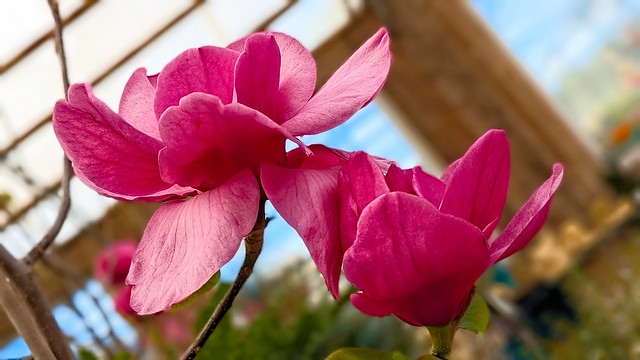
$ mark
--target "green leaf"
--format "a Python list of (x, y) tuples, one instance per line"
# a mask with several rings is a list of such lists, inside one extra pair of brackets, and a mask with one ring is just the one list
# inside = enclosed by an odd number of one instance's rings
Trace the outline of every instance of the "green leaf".
[(185, 307), (190, 304), (201, 296), (205, 294), (215, 286), (219, 282), (220, 278), (220, 271), (218, 271), (199, 289), (188, 297), (182, 301), (172, 306), (171, 311), (181, 309)]
[(114, 355), (113, 360), (131, 360), (131, 356), (129, 352), (126, 351), (122, 351)]
[(82, 346), (79, 350), (79, 353), (78, 353), (80, 360), (98, 360), (98, 357), (90, 350), (86, 348), (82, 348)]
[(488, 327), (490, 316), (490, 311), (486, 303), (476, 291), (468, 307), (458, 325), (458, 328), (465, 329), (477, 333), (483, 333)]
[(407, 360), (407, 357), (397, 351), (392, 353), (374, 349), (358, 348), (342, 348), (334, 352), (327, 357), (326, 360)]

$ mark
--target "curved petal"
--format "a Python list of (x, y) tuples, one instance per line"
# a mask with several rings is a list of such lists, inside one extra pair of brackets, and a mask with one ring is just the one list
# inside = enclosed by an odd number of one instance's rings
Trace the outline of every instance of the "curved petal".
[(280, 52), (274, 36), (264, 33), (249, 36), (244, 45), (244, 49), (237, 61), (235, 71), (235, 87), (238, 102), (261, 112), (276, 122), (280, 123), (278, 104), (278, 93), (280, 69)]
[[(468, 306), (469, 297), (472, 293), (473, 283), (469, 289), (469, 282), (464, 282), (463, 284), (447, 283), (428, 286), (408, 295), (388, 301), (379, 301), (370, 298), (361, 293), (352, 294), (350, 298), (353, 305), (362, 312), (370, 316), (383, 317), (393, 314), (408, 324), (415, 326), (442, 326), (457, 318)], [(434, 288), (438, 289), (437, 293)]]
[(261, 175), (262, 185), (267, 196), (283, 219), (298, 232), (308, 249), (312, 258), (325, 280), (326, 285), (334, 298), (338, 299), (338, 288), (342, 259), (342, 254), (339, 223), (340, 203), (337, 187), (337, 179), (338, 167), (331, 167), (324, 169), (288, 169), (265, 163), (261, 167)]
[(203, 286), (218, 270), (232, 258), (239, 248), (242, 238), (251, 231), (257, 216), (260, 192), (257, 181), (250, 171), (246, 170), (240, 173), (218, 188), (198, 195), (187, 201), (167, 203), (158, 209), (149, 221), (134, 258), (126, 283), (132, 286), (131, 307), (140, 315), (150, 314), (169, 309), (173, 305), (183, 300)]
[[(285, 34), (276, 32), (269, 32), (265, 34), (275, 37), (281, 57), (280, 62), (280, 69), (278, 95), (277, 103), (279, 118), (276, 120), (281, 123), (297, 114), (310, 98), (315, 89), (316, 79), (316, 65), (311, 53), (297, 40)], [(228, 48), (241, 53), (245, 47), (245, 43), (249, 37), (245, 37), (229, 45)]]
[(262, 114), (241, 104), (236, 103), (225, 105), (216, 96), (200, 93), (194, 93), (181, 98), (180, 105), (168, 108), (160, 119), (160, 134), (166, 145), (160, 152), (159, 159), (162, 176), (166, 181), (196, 188), (205, 191), (219, 186), (242, 169), (249, 168), (257, 175), (260, 161), (281, 164), (286, 163), (285, 142), (287, 138), (299, 141), (288, 134), (284, 129)]
[(350, 300), (353, 305), (359, 310), (365, 314), (370, 316), (379, 317), (384, 317), (392, 314), (394, 308), (393, 305), (388, 303), (384, 301), (378, 301), (370, 298), (366, 296), (363, 293), (359, 292), (350, 295)]
[(518, 211), (502, 232), (490, 246), (490, 263), (493, 264), (511, 255), (525, 247), (529, 242), (542, 227), (548, 215), (553, 197), (561, 182), (563, 177), (563, 166), (560, 164), (554, 164), (552, 176), (544, 182)]
[(465, 219), (476, 226), (484, 232), (485, 238), (489, 239), (499, 220), (506, 200), (510, 174), (510, 158), (509, 143), (503, 130), (490, 130), (473, 144), (463, 157), (456, 162), (452, 169), (446, 172), (447, 178), (446, 187), (440, 210), (446, 213)]
[[(393, 192), (377, 198), (364, 210), (358, 222), (356, 241), (344, 254), (343, 267), (346, 278), (368, 297), (377, 301), (391, 302), (427, 288), (434, 293), (444, 297), (456, 295), (471, 288), (476, 280), (487, 268), (489, 256), (482, 234), (476, 227), (461, 219), (440, 212), (429, 202), (416, 196), (398, 192)], [(455, 289), (444, 287), (443, 284), (457, 284)], [(439, 304), (421, 303), (423, 307), (435, 306)]]
[(158, 153), (163, 144), (159, 141), (137, 130), (125, 121), (94, 96), (89, 85), (75, 84), (69, 88), (69, 101), (60, 100), (56, 103), (53, 114), (53, 128), (64, 151), (72, 162), (79, 178), (88, 185), (104, 194), (112, 194), (119, 198), (134, 198), (148, 196), (168, 189), (172, 186), (161, 179), (158, 164)]
[(177, 185), (173, 185), (165, 189), (143, 195), (125, 195), (119, 194), (100, 188), (92, 182), (85, 176), (82, 173), (76, 166), (73, 171), (83, 183), (101, 195), (124, 201), (158, 202), (163, 201), (181, 199), (187, 196), (198, 194), (198, 190), (188, 187), (184, 187)]
[(342, 195), (343, 199), (346, 196), (352, 196), (357, 206), (358, 216), (368, 204), (378, 197), (384, 194), (389, 193), (389, 189), (387, 185), (382, 171), (376, 162), (367, 154), (361, 151), (353, 153), (350, 158), (345, 173), (348, 178), (349, 187)]
[(233, 100), (234, 78), (235, 64), (239, 54), (229, 49), (209, 46), (187, 50), (168, 63), (158, 76), (154, 107), (155, 114), (158, 119), (168, 107), (178, 105), (181, 98), (196, 91), (217, 96), (223, 103), (228, 104)]
[(383, 28), (376, 33), (351, 56), (331, 77), (324, 85), (295, 116), (282, 125), (294, 135), (304, 135), (317, 134), (335, 127), (345, 121), (361, 108), (370, 102), (381, 89), (387, 77), (391, 63), (391, 55), (389, 47), (389, 38), (387, 30)]
[(153, 107), (154, 103), (155, 87), (149, 78), (146, 74), (146, 69), (140, 67), (132, 75), (125, 86), (120, 102), (119, 113), (127, 122), (140, 131), (156, 139), (160, 140), (158, 125), (158, 120), (155, 115)]
[(470, 297), (473, 293), (475, 279), (469, 279), (461, 278), (459, 279), (451, 279), (439, 284), (430, 284), (409, 295), (394, 300), (391, 312), (396, 316), (408, 324), (416, 326), (442, 326), (447, 324), (460, 316), (466, 309), (470, 301)]
[(447, 166), (440, 179), (444, 184), (448, 184), (450, 182), (453, 175), (454, 174), (459, 163), (462, 159), (458, 159), (453, 162)]
[(415, 195), (415, 191), (413, 187), (412, 181), (414, 176), (413, 169), (402, 169), (395, 164), (390, 164), (387, 172), (385, 178), (387, 185), (390, 191), (398, 191), (407, 193)]
[(417, 195), (429, 201), (435, 206), (439, 208), (441, 204), (445, 189), (445, 183), (425, 172), (420, 167), (416, 167), (412, 169), (414, 175), (412, 182), (413, 187), (415, 190)]
[(287, 154), (287, 167), (292, 168), (324, 169), (333, 166), (341, 166), (347, 163), (351, 153), (346, 151), (327, 147), (323, 145), (315, 144), (311, 144), (307, 149), (300, 147), (290, 151)]

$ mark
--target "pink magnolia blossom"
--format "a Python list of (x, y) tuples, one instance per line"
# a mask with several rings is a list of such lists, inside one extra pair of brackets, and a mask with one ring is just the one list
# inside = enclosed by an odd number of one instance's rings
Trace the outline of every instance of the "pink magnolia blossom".
[(130, 239), (115, 242), (104, 249), (97, 256), (94, 268), (94, 275), (102, 283), (113, 286), (119, 285), (123, 285), (127, 276), (132, 260), (137, 248), (137, 241)]
[[(499, 222), (506, 199), (510, 170), (509, 144), (503, 131), (493, 129), (479, 139), (464, 156), (449, 166), (440, 180), (416, 168), (404, 170), (391, 163), (385, 174), (379, 163), (364, 153), (338, 154), (323, 162), (324, 168), (304, 163), (296, 169), (278, 171), (274, 165), (265, 164), (262, 171), (279, 175), (278, 182), (264, 184), (265, 189), (277, 210), (303, 237), (332, 294), (337, 297), (337, 283), (341, 265), (347, 278), (360, 292), (351, 295), (351, 302), (364, 313), (374, 316), (395, 315), (407, 323), (418, 326), (441, 326), (457, 318), (466, 309), (476, 281), (488, 267), (522, 249), (540, 229), (546, 220), (553, 196), (563, 177), (563, 166), (554, 164), (552, 176), (540, 186), (495, 239), (489, 240)], [(291, 188), (284, 190), (277, 185), (286, 183)]]
[(130, 316), (137, 319), (137, 314), (130, 305), (131, 293), (131, 286), (126, 286), (126, 285), (119, 288), (115, 293), (113, 297), (114, 305), (117, 312), (123, 315)]
[(249, 233), (255, 222), (261, 195), (259, 169), (261, 162), (287, 166), (285, 140), (291, 140), (310, 153), (295, 136), (320, 133), (340, 124), (369, 102), (381, 89), (389, 70), (391, 58), (387, 30), (381, 29), (355, 52), (315, 94), (316, 66), (311, 54), (297, 40), (280, 33), (257, 33), (235, 42), (225, 48), (210, 46), (185, 51), (174, 59), (157, 75), (147, 76), (145, 68), (135, 71), (124, 88), (118, 114), (93, 95), (91, 87), (86, 84), (71, 85), (68, 101), (60, 100), (55, 107), (53, 117), (54, 130), (78, 177), (86, 184), (103, 195), (124, 200), (157, 201), (170, 200), (153, 215), (142, 238), (127, 280), (132, 287), (131, 306), (141, 315), (165, 310), (184, 299), (204, 285), (238, 250), (242, 237)]

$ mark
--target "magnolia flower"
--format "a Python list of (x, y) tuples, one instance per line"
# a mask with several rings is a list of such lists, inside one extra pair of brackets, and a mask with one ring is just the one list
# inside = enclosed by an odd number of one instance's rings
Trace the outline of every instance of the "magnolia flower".
[[(337, 297), (337, 276), (342, 265), (346, 278), (360, 290), (351, 296), (351, 301), (360, 311), (373, 316), (395, 315), (407, 323), (418, 326), (438, 326), (446, 324), (459, 317), (467, 307), (476, 280), (493, 264), (522, 249), (540, 229), (547, 218), (552, 198), (562, 179), (563, 167), (559, 164), (554, 165), (551, 177), (541, 185), (496, 238), (489, 240), (499, 222), (506, 199), (510, 170), (509, 146), (504, 131), (492, 130), (479, 139), (464, 156), (448, 167), (440, 180), (417, 168), (402, 170), (392, 163), (385, 173), (379, 163), (364, 153), (338, 154), (321, 169), (311, 164), (280, 172), (280, 182), (288, 182), (292, 189), (286, 193), (274, 184), (263, 184), (276, 208), (308, 243), (317, 242), (316, 248), (333, 249), (311, 252), (332, 293)], [(303, 194), (309, 192), (318, 196), (293, 197), (289, 194)], [(263, 170), (275, 171), (275, 165), (264, 165)]]
[(115, 293), (113, 297), (114, 305), (116, 311), (122, 315), (131, 316), (134, 318), (137, 318), (137, 313), (132, 309), (130, 304), (131, 294), (131, 286), (126, 286), (126, 285), (119, 288)]
[(306, 155), (311, 153), (295, 136), (319, 133), (339, 125), (370, 101), (381, 90), (390, 66), (389, 38), (385, 29), (381, 29), (348, 59), (316, 94), (316, 65), (310, 53), (296, 40), (281, 33), (257, 33), (233, 43), (226, 48), (211, 46), (188, 50), (177, 56), (157, 75), (147, 76), (145, 68), (135, 71), (125, 87), (117, 114), (95, 96), (88, 84), (75, 84), (69, 88), (68, 101), (60, 100), (55, 107), (53, 117), (54, 130), (78, 177), (86, 184), (101, 194), (123, 200), (157, 201), (170, 200), (156, 211), (144, 232), (127, 280), (132, 287), (131, 307), (141, 315), (165, 310), (184, 299), (204, 285), (238, 250), (242, 237), (249, 233), (255, 223), (261, 196), (259, 167), (262, 162), (288, 166), (284, 142), (289, 139), (303, 148)]
[(113, 286), (119, 285), (123, 285), (128, 274), (131, 262), (137, 248), (137, 241), (130, 239), (115, 242), (101, 251), (97, 256), (94, 267), (94, 275), (102, 283)]

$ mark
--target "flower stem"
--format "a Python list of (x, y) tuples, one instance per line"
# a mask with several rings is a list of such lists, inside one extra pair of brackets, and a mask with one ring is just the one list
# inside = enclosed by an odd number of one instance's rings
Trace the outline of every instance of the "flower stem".
[(435, 358), (444, 360), (448, 359), (451, 352), (452, 345), (453, 339), (457, 326), (457, 320), (446, 325), (437, 327), (433, 326), (428, 326), (427, 328), (431, 336), (432, 342), (432, 354)]
[(208, 339), (222, 320), (231, 307), (237, 295), (251, 274), (256, 261), (261, 252), (264, 238), (264, 231), (267, 221), (265, 217), (265, 205), (266, 199), (262, 198), (260, 202), (257, 218), (253, 229), (249, 235), (244, 238), (245, 248), (245, 258), (242, 266), (233, 284), (216, 308), (212, 315), (187, 351), (183, 354), (182, 359), (187, 360), (194, 359), (202, 349)]

